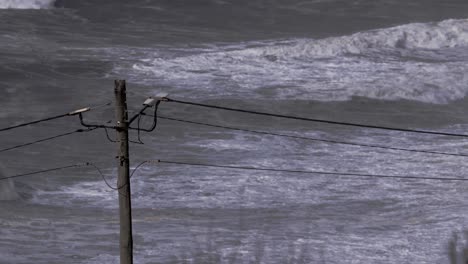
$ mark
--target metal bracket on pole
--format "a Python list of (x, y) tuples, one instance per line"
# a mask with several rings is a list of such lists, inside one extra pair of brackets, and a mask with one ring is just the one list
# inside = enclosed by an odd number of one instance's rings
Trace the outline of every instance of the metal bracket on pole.
[(81, 115), (82, 113), (90, 111), (91, 109), (90, 107), (86, 107), (86, 108), (79, 109), (68, 113), (68, 115), (72, 116), (73, 115), (79, 114)]
[(79, 116), (80, 122), (84, 127), (93, 128), (105, 128), (114, 129), (118, 129), (118, 127), (114, 126), (110, 126), (95, 124), (89, 124), (85, 123), (85, 122), (83, 118), (82, 112), (79, 112), (75, 114), (78, 114)]
[[(147, 98), (144, 102), (143, 104), (143, 108), (129, 120), (129, 129), (134, 130), (136, 130), (148, 132), (152, 132), (156, 128), (157, 122), (157, 112), (159, 104), (163, 101), (167, 101), (167, 99), (168, 93), (160, 93), (156, 95), (157, 96)], [(152, 107), (154, 107), (154, 117), (152, 126), (149, 128), (143, 128), (137, 127), (139, 128), (130, 127), (130, 123), (131, 125), (137, 118), (139, 119), (143, 115), (145, 115), (145, 110)]]

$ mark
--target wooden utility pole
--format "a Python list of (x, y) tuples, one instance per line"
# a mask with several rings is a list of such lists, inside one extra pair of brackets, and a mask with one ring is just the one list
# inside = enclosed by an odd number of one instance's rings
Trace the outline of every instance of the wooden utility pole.
[(117, 140), (119, 147), (119, 152), (118, 157), (119, 161), (118, 174), (118, 184), (120, 220), (120, 264), (133, 264), (133, 249), (132, 226), (131, 203), (131, 192), (129, 174), (129, 143), (128, 128), (129, 130), (126, 96), (126, 85), (125, 80), (115, 80), (115, 96), (116, 100)]

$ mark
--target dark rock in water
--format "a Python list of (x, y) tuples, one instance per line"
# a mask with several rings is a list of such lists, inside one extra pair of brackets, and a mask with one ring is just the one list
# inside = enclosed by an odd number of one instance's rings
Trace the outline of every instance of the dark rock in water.
[(265, 55), (265, 58), (270, 61), (273, 62), (277, 61), (278, 59), (278, 57), (274, 55)]
[[(16, 191), (15, 186), (13, 180), (9, 179), (5, 180), (1, 180), (0, 183), (0, 201), (10, 200), (14, 200), (19, 198), (19, 196), (17, 192)], [(6, 177), (4, 176), (3, 170), (0, 169), (0, 178)]]
[(54, 7), (58, 7), (57, 8), (61, 7), (65, 7), (65, 5), (64, 0), (56, 0), (54, 3)]

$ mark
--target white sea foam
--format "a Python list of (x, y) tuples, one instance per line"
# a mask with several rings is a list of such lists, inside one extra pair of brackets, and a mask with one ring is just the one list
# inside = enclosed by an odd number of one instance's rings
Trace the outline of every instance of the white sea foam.
[(0, 9), (43, 9), (52, 7), (55, 0), (1, 0), (0, 3)]
[[(446, 20), (438, 23), (414, 23), (391, 28), (366, 31), (347, 36), (329, 38), (317, 40), (311, 39), (303, 39), (263, 42), (260, 46), (256, 43), (246, 43), (228, 47), (215, 47), (208, 51), (203, 51), (197, 54), (172, 58), (162, 58), (159, 52), (146, 52), (143, 58), (132, 66), (134, 81), (151, 84), (157, 82), (188, 91), (201, 88), (209, 91), (210, 95), (249, 96), (283, 98), (298, 98), (328, 101), (350, 100), (354, 95), (387, 100), (413, 100), (432, 103), (445, 103), (462, 98), (466, 95), (468, 79), (466, 57), (461, 56), (468, 48), (468, 20)], [(128, 75), (128, 69), (124, 69)]]
[(373, 30), (364, 32), (360, 32), (349, 36), (329, 38), (318, 40), (303, 39), (291, 46), (287, 46), (269, 47), (262, 51), (266, 55), (271, 55), (283, 58), (329, 57), (346, 54), (360, 54), (369, 52), (371, 50), (394, 49), (430, 49), (435, 50), (445, 48), (465, 47), (468, 46), (468, 20), (455, 20), (451, 19), (436, 23), (415, 23), (384, 29)]
[(45, 190), (37, 191), (32, 199), (35, 203), (44, 204), (68, 205), (78, 203), (85, 203), (92, 207), (113, 207), (113, 203), (117, 198), (116, 194), (101, 181), (93, 181), (89, 182), (81, 182), (71, 186), (62, 187), (60, 190)]

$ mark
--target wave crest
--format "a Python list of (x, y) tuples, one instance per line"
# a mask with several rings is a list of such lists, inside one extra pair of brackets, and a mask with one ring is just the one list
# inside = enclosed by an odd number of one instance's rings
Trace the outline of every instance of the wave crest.
[(298, 39), (257, 43), (246, 43), (228, 47), (214, 47), (195, 53), (168, 58), (158, 52), (148, 51), (143, 52), (144, 57), (132, 65), (133, 81), (146, 84), (157, 82), (189, 92), (200, 87), (214, 95), (228, 95), (232, 96), (246, 94), (250, 96), (280, 98), (299, 98), (326, 101), (338, 101), (349, 100), (356, 96), (387, 100), (411, 100), (430, 103), (443, 104), (463, 98), (467, 93), (468, 71), (466, 51), (468, 50), (468, 20), (446, 20), (438, 23), (417, 23), (356, 33), (352, 35), (322, 39)]
[(44, 9), (48, 8), (53, 7), (55, 0), (2, 0), (4, 1), (0, 1), (0, 9)]
[(266, 53), (287, 58), (309, 56), (317, 57), (328, 57), (346, 54), (362, 54), (371, 50), (392, 49), (424, 49), (433, 50), (447, 48), (465, 47), (468, 46), (468, 20), (457, 20), (451, 19), (436, 23), (415, 23), (389, 28), (356, 33), (349, 36), (336, 37), (317, 40), (309, 40), (311, 39), (299, 40), (294, 46), (283, 46), (268, 48), (264, 52)]

